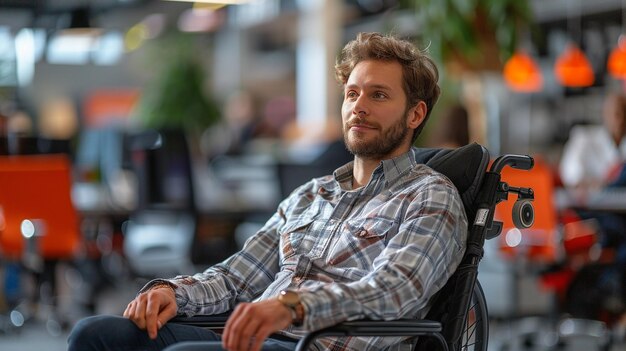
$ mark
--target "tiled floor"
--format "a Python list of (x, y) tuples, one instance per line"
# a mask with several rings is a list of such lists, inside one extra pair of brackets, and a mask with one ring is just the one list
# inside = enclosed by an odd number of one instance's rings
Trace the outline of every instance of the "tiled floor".
[[(554, 325), (546, 318), (537, 317), (511, 321), (491, 322), (490, 331), (489, 351), (533, 351), (548, 350), (571, 351), (590, 351), (594, 350), (611, 351), (626, 351), (626, 343), (618, 341), (609, 339), (615, 334), (611, 331), (605, 330), (592, 325), (584, 328), (569, 328), (572, 332), (577, 331), (569, 336), (558, 339)], [(563, 332), (568, 330), (564, 327)]]
[[(0, 350), (5, 351), (33, 351), (37, 350), (56, 351), (62, 351), (66, 350), (66, 342), (67, 332), (63, 332), (59, 334), (51, 334), (47, 329), (44, 323), (39, 322), (28, 325), (20, 329), (19, 333), (7, 335), (0, 335)], [(511, 333), (504, 331), (501, 326), (499, 331), (493, 329), (492, 337), (489, 346), (489, 350), (497, 351), (532, 350), (557, 350), (556, 346), (550, 346), (546, 344), (546, 340), (540, 341), (535, 344), (524, 344), (523, 340), (512, 341), (510, 338), (505, 340), (509, 343), (504, 343), (505, 339)], [(585, 338), (571, 339), (569, 344), (562, 348), (557, 348), (561, 351), (584, 351), (599, 350), (596, 340)], [(621, 351), (626, 350), (626, 344), (612, 346), (611, 351)]]
[(54, 351), (62, 351), (67, 349), (67, 345), (66, 341), (67, 333), (65, 332), (51, 334), (46, 328), (45, 323), (39, 322), (26, 325), (16, 332), (8, 334), (0, 335), (0, 349), (4, 351), (35, 351), (39, 350)]
[[(58, 318), (66, 321), (66, 326), (62, 327), (55, 319), (48, 318), (50, 309), (45, 306), (40, 306), (31, 318), (27, 318), (23, 326), (16, 328), (6, 328), (9, 322), (8, 316), (0, 315), (0, 351), (62, 351), (68, 349), (66, 340), (72, 325), (79, 319), (87, 315), (79, 306), (79, 300), (71, 292), (68, 284), (63, 284), (59, 289), (61, 294), (64, 298), (59, 299)], [(98, 314), (121, 314), (125, 306), (134, 296), (143, 282), (129, 280), (103, 289), (100, 293), (96, 308)]]
[[(491, 326), (491, 335), (489, 345), (489, 350), (494, 351), (514, 351), (518, 350), (531, 351), (548, 350), (571, 351), (584, 351), (601, 350), (598, 346), (597, 339), (580, 337), (582, 338), (570, 339), (564, 347), (559, 348), (546, 339), (547, 334), (542, 337), (535, 338), (530, 344), (528, 339), (516, 338), (520, 330), (518, 324), (500, 323), (496, 323)], [(66, 345), (67, 331), (60, 331), (54, 327), (50, 328), (43, 322), (28, 323), (17, 332), (10, 334), (0, 334), (0, 350), (5, 351), (20, 351), (24, 350), (29, 351), (43, 350), (50, 351), (62, 351), (66, 350)], [(626, 344), (614, 344), (609, 351), (621, 351), (626, 350)]]

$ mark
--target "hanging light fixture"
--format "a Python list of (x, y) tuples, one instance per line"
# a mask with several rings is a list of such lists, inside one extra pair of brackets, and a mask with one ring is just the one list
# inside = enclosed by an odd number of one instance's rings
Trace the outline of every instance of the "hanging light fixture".
[(537, 92), (541, 90), (543, 86), (543, 78), (540, 70), (537, 64), (530, 55), (521, 50), (517, 50), (505, 64), (503, 72), (505, 82), (510, 89), (517, 92)]
[(585, 54), (579, 49), (577, 45), (570, 43), (562, 54), (558, 57), (554, 68), (554, 72), (557, 79), (561, 84), (567, 87), (584, 87), (591, 86), (594, 82), (595, 79), (593, 70), (591, 65)]
[(608, 71), (614, 78), (619, 79), (626, 79), (626, 40), (622, 34), (618, 41), (618, 47), (614, 48), (610, 55), (608, 59), (607, 66)]
[[(557, 59), (554, 68), (554, 73), (558, 82), (564, 86), (577, 88), (591, 86), (595, 80), (593, 69), (587, 57), (574, 42), (579, 40), (575, 40), (568, 44), (563, 52)], [(580, 3), (577, 2), (576, 7), (578, 13), (574, 16), (568, 13), (568, 31), (574, 38), (579, 39), (581, 36), (581, 24)], [(568, 12), (570, 12), (572, 2), (568, 2)], [(575, 25), (572, 19), (575, 17), (577, 21)]]
[(618, 45), (612, 51), (609, 56), (607, 63), (607, 69), (609, 73), (612, 76), (617, 79), (626, 79), (626, 38), (624, 37), (626, 22), (626, 13), (624, 10), (625, 7), (624, 4), (626, 0), (622, 0), (622, 4), (621, 8), (622, 14), (622, 33), (618, 39)]
[(69, 11), (69, 12), (63, 15), (65, 20), (67, 21), (67, 26), (59, 31), (58, 35), (89, 36), (96, 37), (102, 34), (102, 29), (92, 24), (91, 17), (91, 10), (87, 7), (79, 7)]

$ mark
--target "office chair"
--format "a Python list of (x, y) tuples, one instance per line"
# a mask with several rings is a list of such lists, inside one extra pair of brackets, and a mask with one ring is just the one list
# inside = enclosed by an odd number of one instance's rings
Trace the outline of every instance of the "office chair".
[(172, 130), (141, 132), (131, 138), (132, 162), (139, 182), (138, 207), (131, 215), (125, 227), (123, 250), (131, 269), (138, 277), (150, 277), (166, 274), (187, 274), (193, 271), (193, 264), (191, 260), (191, 251), (197, 225), (197, 217), (193, 185), (190, 152), (187, 138), (182, 131)]
[[(71, 199), (71, 161), (66, 155), (14, 155), (0, 157), (0, 260), (22, 267), (36, 278), (36, 286), (34, 290), (34, 300), (39, 306), (51, 305), (56, 313), (58, 294), (56, 287), (56, 268), (58, 263), (72, 261), (80, 249), (82, 240), (79, 227), (79, 218)], [(44, 295), (41, 291), (44, 284), (49, 287), (49, 293)], [(20, 302), (12, 300), (12, 304)], [(15, 279), (19, 276), (16, 272)]]
[[(434, 305), (423, 320), (407, 319), (391, 321), (363, 320), (346, 322), (307, 334), (299, 341), (296, 350), (306, 350), (315, 339), (324, 336), (350, 337), (355, 336), (398, 336), (417, 337), (413, 345), (415, 350), (487, 350), (489, 324), (487, 307), (483, 292), (477, 280), (478, 265), (482, 257), (484, 240), (497, 237), (500, 233), (503, 224), (493, 219), (496, 204), (507, 199), (509, 192), (517, 193), (519, 203), (514, 207), (517, 212), (516, 223), (526, 227), (532, 225), (534, 213), (530, 202), (534, 197), (532, 189), (512, 187), (500, 180), (500, 173), (505, 166), (521, 169), (532, 169), (534, 160), (529, 156), (505, 155), (496, 159), (488, 171), (489, 157), (488, 150), (479, 144), (474, 143), (455, 149), (421, 149), (417, 156), (417, 162), (426, 164), (450, 178), (460, 193), (467, 215), (469, 224), (467, 248), (461, 263), (447, 283), (434, 297)], [(221, 329), (229, 314), (211, 316), (177, 317), (170, 322), (195, 325), (215, 329)]]

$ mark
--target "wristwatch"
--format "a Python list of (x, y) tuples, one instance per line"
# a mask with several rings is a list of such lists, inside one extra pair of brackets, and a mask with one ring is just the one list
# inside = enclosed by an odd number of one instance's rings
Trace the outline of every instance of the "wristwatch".
[(292, 324), (295, 326), (301, 326), (303, 322), (304, 316), (304, 308), (300, 300), (300, 298), (297, 292), (289, 290), (284, 290), (280, 292), (277, 300), (290, 309), (292, 316)]

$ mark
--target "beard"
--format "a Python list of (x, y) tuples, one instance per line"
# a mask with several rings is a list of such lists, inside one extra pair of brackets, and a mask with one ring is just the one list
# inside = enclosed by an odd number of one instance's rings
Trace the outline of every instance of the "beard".
[(402, 145), (409, 132), (409, 128), (407, 128), (408, 111), (405, 110), (404, 117), (387, 129), (382, 131), (380, 135), (373, 139), (368, 141), (363, 139), (358, 134), (350, 137), (350, 127), (352, 123), (360, 123), (370, 125), (366, 120), (360, 117), (356, 117), (345, 124), (343, 132), (345, 145), (349, 152), (356, 156), (366, 159), (373, 159), (380, 160), (384, 159), (395, 150)]

